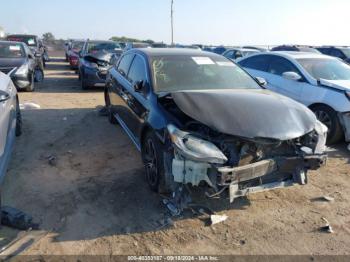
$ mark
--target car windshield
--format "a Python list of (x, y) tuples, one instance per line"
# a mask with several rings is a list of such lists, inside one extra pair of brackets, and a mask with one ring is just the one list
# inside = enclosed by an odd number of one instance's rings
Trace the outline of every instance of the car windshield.
[(157, 93), (168, 93), (176, 91), (195, 90), (222, 89), (259, 89), (261, 88), (248, 74), (235, 64), (224, 57), (202, 56), (194, 56), (180, 55), (170, 56), (159, 56), (152, 57), (151, 62), (152, 72), (154, 80), (154, 91)]
[(116, 43), (106, 42), (92, 42), (88, 44), (88, 53), (95, 53), (101, 51), (113, 51), (121, 49), (120, 45)]
[(310, 75), (316, 79), (335, 80), (350, 80), (350, 66), (347, 64), (337, 59), (325, 58), (312, 58), (308, 59), (299, 59), (297, 60), (300, 64)]
[(0, 43), (0, 58), (23, 58), (25, 55), (25, 53), (21, 44), (11, 43)]
[(83, 47), (84, 43), (83, 41), (79, 42), (73, 42), (71, 46), (71, 49), (76, 52), (77, 52), (81, 51), (82, 47)]
[(34, 47), (32, 46), (37, 46), (37, 43), (35, 37), (31, 36), (9, 36), (7, 39), (10, 41), (22, 42), (27, 44), (29, 46)]

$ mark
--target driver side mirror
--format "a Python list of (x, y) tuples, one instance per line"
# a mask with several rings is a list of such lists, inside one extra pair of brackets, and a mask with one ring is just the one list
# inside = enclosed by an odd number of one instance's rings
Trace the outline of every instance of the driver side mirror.
[(136, 81), (134, 85), (134, 91), (136, 92), (140, 92), (138, 93), (142, 92), (142, 91), (144, 87), (145, 83), (143, 80), (138, 80), (140, 81)]
[(32, 54), (28, 54), (28, 58), (30, 59), (34, 59), (34, 56)]
[(288, 80), (296, 81), (300, 81), (302, 78), (298, 73), (292, 72), (285, 72), (282, 74), (283, 78), (284, 78)]
[(6, 92), (0, 90), (0, 103), (3, 102), (4, 102), (10, 99), (10, 95)]

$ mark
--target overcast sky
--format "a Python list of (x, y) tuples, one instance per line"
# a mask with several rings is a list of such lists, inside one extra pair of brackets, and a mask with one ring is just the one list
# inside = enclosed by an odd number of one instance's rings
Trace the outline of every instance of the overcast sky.
[[(236, 45), (251, 44), (262, 45), (295, 44), (322, 45), (326, 44), (345, 45), (350, 45), (349, 19), (350, 7), (350, 0), (174, 0), (175, 14), (175, 42), (187, 44), (195, 43)], [(58, 38), (90, 38), (107, 39), (113, 36), (126, 36), (170, 43), (170, 0), (41, 0), (13, 0), (9, 1), (1, 0), (0, 9), (0, 26), (4, 27), (6, 32), (17, 33), (32, 33), (40, 35), (45, 32), (51, 32)]]

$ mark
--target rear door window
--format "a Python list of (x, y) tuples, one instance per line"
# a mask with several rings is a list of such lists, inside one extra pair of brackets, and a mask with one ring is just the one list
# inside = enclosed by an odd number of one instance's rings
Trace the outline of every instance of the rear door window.
[(299, 70), (290, 62), (286, 59), (281, 57), (271, 57), (270, 61), (270, 65), (268, 71), (269, 73), (277, 75), (282, 76), (283, 73), (288, 72), (294, 72), (300, 74)]
[(250, 69), (262, 71), (267, 72), (269, 64), (270, 56), (266, 55), (257, 55), (259, 56), (254, 56), (246, 59), (238, 63), (242, 66)]

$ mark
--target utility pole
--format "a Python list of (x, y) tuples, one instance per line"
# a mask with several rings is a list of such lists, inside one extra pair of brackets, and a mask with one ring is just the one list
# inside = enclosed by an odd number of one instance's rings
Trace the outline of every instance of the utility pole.
[(171, 45), (174, 46), (174, 31), (173, 16), (174, 11), (173, 8), (174, 0), (171, 0)]

